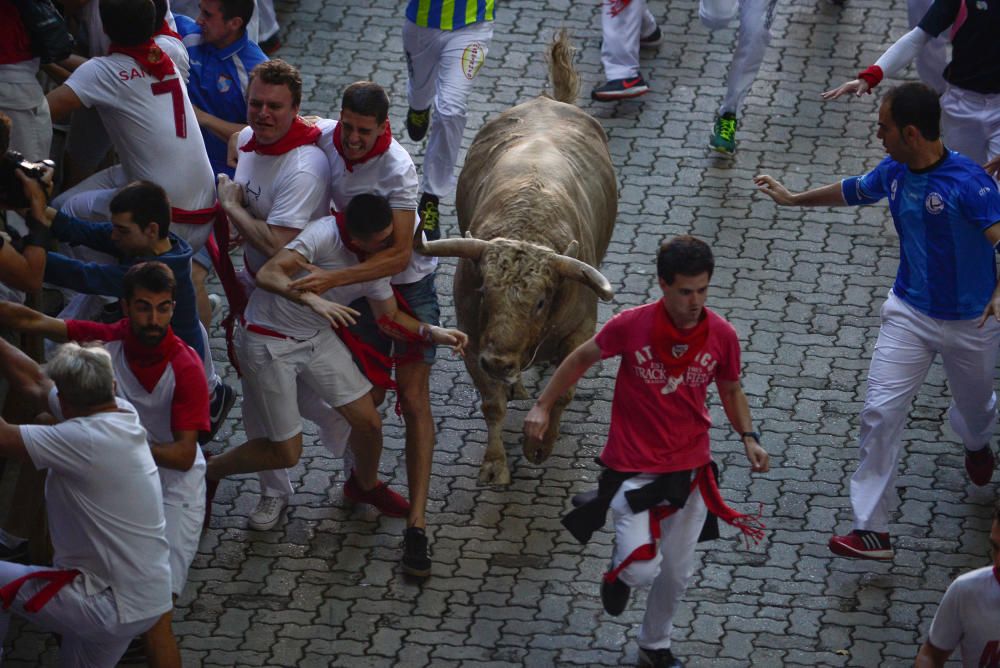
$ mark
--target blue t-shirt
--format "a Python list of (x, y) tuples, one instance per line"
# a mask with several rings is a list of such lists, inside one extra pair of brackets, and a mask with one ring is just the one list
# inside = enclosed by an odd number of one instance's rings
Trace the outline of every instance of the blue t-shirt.
[[(224, 49), (219, 49), (202, 41), (201, 29), (193, 19), (182, 15), (175, 15), (177, 31), (182, 37), (190, 58), (190, 72), (188, 84), (188, 93), (193, 105), (217, 117), (230, 122), (246, 124), (247, 118), (246, 92), (249, 84), (249, 74), (258, 63), (269, 60), (256, 43), (249, 40), (245, 33), (242, 37)], [(235, 170), (226, 164), (227, 143), (208, 130), (202, 129), (207, 152), (215, 174), (225, 173), (232, 178)]]
[(989, 301), (997, 282), (994, 250), (984, 235), (985, 230), (1000, 221), (1000, 195), (995, 182), (978, 164), (954, 151), (948, 151), (942, 161), (927, 170), (916, 172), (888, 157), (867, 175), (846, 179), (841, 183), (844, 200), (851, 205), (872, 204), (888, 196), (890, 210), (900, 242), (900, 261), (893, 290), (898, 297), (917, 310), (931, 317), (944, 320), (961, 320), (978, 318)]

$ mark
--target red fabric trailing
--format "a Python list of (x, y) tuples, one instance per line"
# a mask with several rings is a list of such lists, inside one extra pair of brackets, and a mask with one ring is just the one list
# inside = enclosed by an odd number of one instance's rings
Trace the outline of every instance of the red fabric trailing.
[(386, 152), (390, 148), (392, 139), (390, 123), (386, 118), (384, 131), (377, 139), (372, 149), (361, 158), (353, 161), (347, 158), (344, 152), (342, 140), (342, 124), (338, 122), (334, 130), (332, 139), (336, 150), (343, 160), (349, 172), (352, 172), (354, 166), (368, 161)]
[(129, 46), (112, 43), (109, 48), (109, 53), (121, 53), (134, 59), (143, 70), (157, 79), (162, 80), (167, 76), (175, 73), (175, 66), (169, 57), (151, 38), (141, 45)]
[(259, 143), (254, 133), (245, 145), (241, 146), (239, 150), (243, 152), (257, 152), (258, 154), (271, 156), (284, 154), (298, 147), (316, 143), (322, 134), (319, 128), (309, 124), (298, 115), (294, 120), (287, 133), (276, 142), (264, 145)]
[(858, 78), (866, 82), (871, 90), (881, 82), (884, 76), (882, 68), (876, 65), (873, 65), (858, 74)]
[(180, 41), (183, 41), (183, 38), (178, 33), (171, 29), (169, 25), (165, 19), (164, 20), (161, 25), (154, 34), (154, 37), (161, 35), (167, 36), (175, 38)]
[(31, 572), (12, 581), (0, 589), (0, 599), (3, 603), (3, 609), (7, 610), (13, 603), (17, 594), (22, 586), (27, 582), (34, 579), (49, 580), (48, 584), (41, 589), (30, 599), (25, 604), (24, 608), (26, 612), (37, 613), (64, 587), (70, 583), (80, 574), (80, 570), (48, 570)]
[(610, 16), (615, 17), (623, 11), (629, 5), (631, 0), (608, 0)]
[(171, 220), (173, 223), (195, 225), (210, 224), (214, 222), (221, 208), (217, 201), (212, 207), (198, 210), (188, 210), (171, 207)]
[[(717, 485), (712, 465), (708, 464), (698, 470), (691, 484), (691, 492), (698, 490), (706, 504), (707, 510), (725, 522), (740, 529), (748, 547), (751, 540), (756, 544), (763, 540), (765, 526), (760, 520), (762, 508), (762, 503), (756, 514), (742, 514), (727, 505), (722, 497)], [(606, 573), (603, 578), (607, 582), (614, 582), (628, 565), (637, 561), (647, 561), (656, 558), (657, 543), (661, 536), (661, 521), (677, 512), (680, 508), (669, 505), (660, 505), (649, 509), (651, 542), (637, 548), (617, 566)]]
[(214, 236), (209, 237), (206, 246), (221, 283), (229, 305), (229, 314), (221, 321), (225, 332), (227, 356), (237, 375), (241, 376), (240, 369), (234, 343), (234, 330), (237, 319), (242, 317), (248, 301), (248, 295), (236, 275), (235, 269), (228, 254), (230, 225), (224, 210), (217, 203), (215, 208), (214, 227)]
[(709, 335), (709, 321), (703, 308), (700, 320), (696, 326), (686, 333), (681, 333), (675, 326), (665, 308), (657, 307), (653, 321), (652, 336), (653, 350), (657, 357), (664, 365), (668, 374), (674, 376), (683, 373), (704, 347)]

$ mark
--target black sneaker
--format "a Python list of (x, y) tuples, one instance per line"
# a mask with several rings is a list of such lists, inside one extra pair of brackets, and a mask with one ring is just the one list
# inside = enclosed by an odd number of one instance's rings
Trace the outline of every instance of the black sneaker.
[(416, 577), (425, 578), (430, 576), (432, 563), (428, 555), (428, 542), (424, 528), (410, 527), (404, 531), (403, 544), (402, 569), (406, 574)]
[(211, 399), (209, 416), (210, 418), (210, 431), (199, 433), (199, 444), (204, 445), (211, 441), (224, 423), (235, 402), (236, 396), (235, 390), (230, 386), (224, 383), (218, 383)]
[(643, 667), (660, 668), (683, 668), (683, 664), (673, 656), (670, 649), (648, 649), (639, 647), (639, 665)]
[(427, 239), (431, 241), (439, 240), (441, 236), (439, 215), (439, 198), (435, 195), (425, 192), (420, 199), (417, 210), (421, 225)]
[(651, 34), (645, 37), (640, 37), (639, 42), (640, 48), (658, 48), (662, 42), (662, 32), (658, 25)]
[(593, 89), (591, 95), (592, 99), (599, 101), (613, 101), (617, 100), (637, 97), (646, 93), (649, 89), (645, 81), (641, 75), (637, 73), (634, 77), (612, 80), (604, 84)]
[(406, 119), (406, 127), (408, 135), (411, 140), (419, 142), (424, 138), (429, 128), (430, 116), (430, 108), (422, 110), (416, 110), (409, 107)]
[(630, 594), (630, 587), (619, 579), (617, 577), (612, 583), (602, 578), (600, 591), (602, 603), (605, 610), (612, 616), (618, 616), (623, 612), (627, 605)]

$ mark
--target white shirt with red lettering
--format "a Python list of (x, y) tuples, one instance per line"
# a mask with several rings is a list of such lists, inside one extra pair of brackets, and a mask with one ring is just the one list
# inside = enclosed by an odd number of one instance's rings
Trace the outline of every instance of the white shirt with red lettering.
[[(259, 289), (252, 293), (245, 314), (246, 321), (297, 339), (311, 338), (320, 330), (330, 326), (327, 320), (308, 307), (301, 305), (274, 293)], [(357, 256), (343, 245), (335, 219), (329, 216), (312, 222), (294, 239), (284, 247), (300, 254), (310, 263), (324, 270), (332, 270), (353, 266), (358, 263)], [(335, 287), (322, 295), (325, 299), (346, 306), (361, 297), (378, 301), (389, 299), (393, 294), (389, 279), (385, 277), (366, 282)]]
[(711, 460), (708, 431), (712, 422), (705, 402), (709, 384), (715, 380), (738, 381), (740, 373), (740, 354), (738, 338), (734, 329), (726, 320), (706, 309), (709, 331), (704, 347), (682, 374), (671, 375), (652, 349), (652, 331), (656, 309), (664, 309), (661, 300), (654, 303), (625, 310), (612, 318), (594, 338), (604, 358), (615, 356), (621, 357), (613, 398), (611, 422), (607, 442), (600, 456), (605, 466), (620, 472), (664, 473), (701, 467)]
[[(243, 186), (247, 211), (255, 218), (275, 226), (303, 230), (310, 221), (329, 215), (331, 198), (330, 187), (330, 168), (324, 153), (316, 146), (311, 144), (298, 147), (279, 155), (263, 155), (256, 152), (240, 152), (233, 181)], [(254, 275), (270, 257), (247, 244), (245, 248), (245, 263)], [(238, 143), (241, 147), (251, 140), (253, 132), (248, 126), (240, 133)]]
[[(123, 342), (129, 327), (129, 320), (123, 319), (113, 325), (79, 320), (67, 320), (67, 338), (74, 341), (103, 341), (112, 359), (118, 395), (127, 400), (135, 407), (151, 443), (170, 443), (174, 441), (174, 431), (209, 431), (209, 396), (203, 364), (197, 353), (171, 331), (166, 335), (172, 338), (174, 344), (169, 358), (159, 377), (146, 379), (153, 387), (150, 392), (140, 379), (145, 371), (127, 356)], [(200, 447), (196, 447), (195, 462), (188, 471), (159, 467), (164, 505), (183, 506), (204, 499), (206, 462)]]
[(1000, 668), (1000, 585), (993, 567), (989, 566), (966, 573), (955, 579), (947, 589), (932, 622), (928, 637), (931, 644), (940, 649), (950, 651), (960, 647), (963, 666), (967, 668)]
[(90, 59), (76, 70), (66, 82), (87, 108), (96, 108), (121, 161), (127, 178), (148, 180), (164, 188), (173, 207), (185, 210), (201, 210), (214, 206), (216, 200), (215, 181), (198, 124), (183, 81), (176, 72), (160, 81), (143, 71), (134, 59), (123, 54), (116, 53)]
[[(333, 134), (338, 122), (323, 118), (316, 123), (323, 133), (318, 143), (329, 159), (332, 181), (332, 195), (334, 207), (339, 211), (345, 211), (348, 204), (355, 195), (368, 193), (380, 195), (388, 199), (391, 208), (396, 210), (415, 211), (417, 207), (419, 184), (414, 163), (408, 153), (394, 138), (386, 152), (365, 162), (353, 165), (350, 171), (333, 143)], [(406, 269), (391, 278), (391, 283), (395, 285), (413, 283), (433, 272), (438, 264), (437, 258), (413, 253)], [(415, 215), (414, 234), (420, 226), (419, 217)]]
[(117, 410), (64, 420), (55, 387), (49, 395), (50, 412), (62, 421), (54, 426), (20, 425), (21, 436), (35, 469), (46, 469), (45, 498), (56, 569), (80, 569), (87, 595), (95, 595), (110, 587), (118, 609), (119, 622), (125, 624), (160, 616), (172, 608), (171, 580), (161, 488), (157, 470), (146, 440), (146, 433), (132, 404), (118, 397)]

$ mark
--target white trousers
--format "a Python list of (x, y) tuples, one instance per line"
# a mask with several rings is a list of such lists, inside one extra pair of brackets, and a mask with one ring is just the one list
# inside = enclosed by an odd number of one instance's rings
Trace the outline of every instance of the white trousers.
[[(696, 489), (689, 497), (684, 507), (660, 522), (661, 534), (658, 553), (653, 560), (632, 562), (619, 575), (619, 579), (631, 587), (651, 587), (647, 600), (647, 607), (638, 638), (639, 645), (644, 648), (655, 649), (669, 648), (674, 617), (681, 599), (686, 590), (694, 566), (695, 548), (707, 514), (707, 509), (700, 493)], [(612, 567), (621, 563), (636, 549), (652, 542), (649, 511), (633, 513), (625, 498), (625, 492), (642, 487), (655, 479), (655, 475), (644, 474), (625, 480), (613, 499), (611, 506), (616, 534)]]
[(10, 149), (21, 152), (27, 160), (35, 161), (49, 158), (52, 136), (51, 117), (45, 95), (37, 81), (25, 82), (3, 80), (3, 75), (0, 71), (0, 110), (12, 120), (9, 145)]
[(881, 326), (870, 366), (865, 405), (860, 416), (859, 465), (850, 482), (850, 495), (855, 517), (854, 529), (888, 532), (890, 511), (897, 501), (894, 484), (902, 443), (901, 437), (913, 397), (923, 383), (935, 357), (940, 354), (953, 399), (948, 411), (949, 424), (969, 450), (978, 450), (989, 444), (996, 420), (996, 398), (993, 388), (993, 373), (1000, 343), (1000, 324), (991, 318), (981, 330), (977, 326), (977, 319), (954, 321), (933, 319), (911, 308), (891, 292), (881, 310)]
[(602, 42), (601, 59), (607, 81), (636, 77), (639, 72), (639, 37), (651, 35), (656, 29), (657, 24), (647, 5), (646, 0), (632, 0), (623, 8), (614, 0), (602, 0), (601, 16), (602, 20)]
[(944, 142), (948, 148), (955, 150), (980, 164), (1000, 154), (1000, 94), (985, 95), (949, 85), (941, 98), (942, 117), (941, 122)]
[(451, 193), (457, 179), (454, 173), (467, 118), (468, 96), (486, 58), (493, 33), (493, 22), (480, 22), (452, 31), (418, 26), (406, 19), (402, 30), (404, 48), (408, 69), (408, 101), (411, 108), (418, 110), (432, 108), (431, 123), (422, 169), (422, 191), (442, 197)]
[[(948, 40), (942, 35), (931, 40), (921, 51), (917, 57), (915, 63), (919, 79), (940, 94), (944, 92), (947, 86), (943, 76), (943, 72), (948, 61), (947, 50)], [(934, 0), (907, 0), (908, 20), (910, 28), (916, 27), (932, 4)]]
[(725, 28), (736, 13), (731, 5), (724, 6), (728, 3), (738, 3), (739, 27), (736, 47), (727, 78), (727, 90), (718, 111), (720, 115), (727, 113), (739, 114), (744, 100), (750, 89), (758, 73), (771, 38), (770, 28), (772, 23), (776, 0), (723, 0), (723, 2), (713, 2), (709, 0), (700, 0), (699, 15), (703, 24), (710, 30), (719, 30)]
[[(63, 588), (37, 612), (27, 612), (23, 606), (49, 582), (39, 579), (26, 582), (20, 589), (11, 607), (5, 611), (0, 608), (0, 664), (2, 664), (2, 641), (6, 637), (12, 613), (22, 617), (38, 628), (61, 634), (60, 668), (114, 668), (132, 639), (150, 628), (160, 616), (126, 624), (119, 623), (117, 606), (110, 589), (93, 595), (87, 595), (80, 576)], [(0, 587), (30, 572), (54, 570), (50, 567), (30, 566), (0, 561)]]

